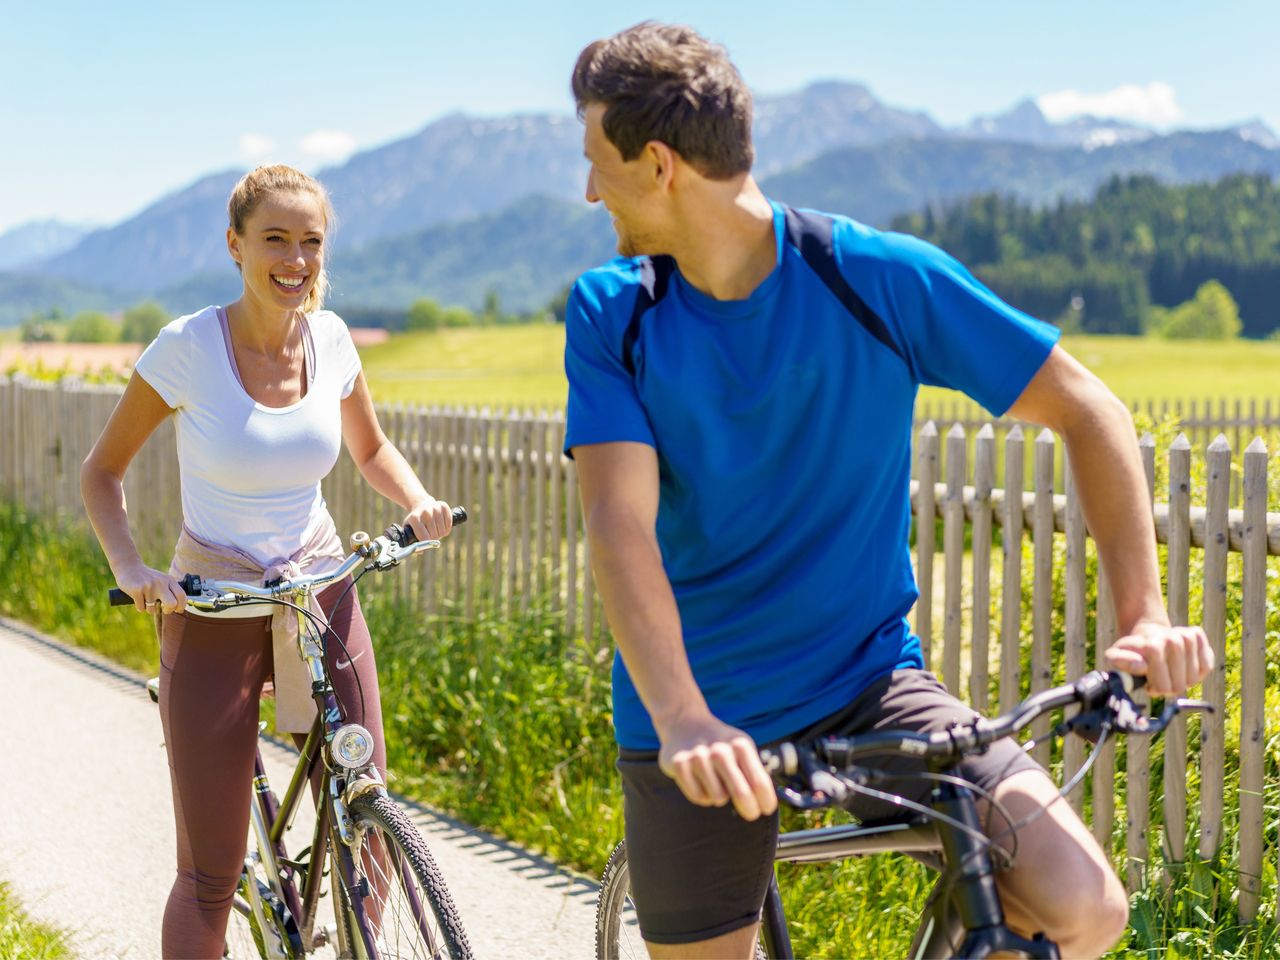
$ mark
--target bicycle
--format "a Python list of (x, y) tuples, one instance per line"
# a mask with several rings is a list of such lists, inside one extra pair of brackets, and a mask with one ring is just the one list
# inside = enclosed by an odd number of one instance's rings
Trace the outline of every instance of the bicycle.
[[(1081, 710), (1052, 729), (1052, 737), (1077, 733), (1095, 741), (1095, 750), (1060, 792), (1064, 797), (1084, 778), (1102, 744), (1112, 733), (1156, 735), (1182, 710), (1212, 710), (1206, 702), (1181, 699), (1166, 704), (1158, 715), (1145, 716), (1130, 697), (1136, 678), (1120, 672), (1093, 671), (1075, 681), (1031, 696), (1002, 716), (931, 733), (889, 730), (799, 744), (783, 743), (760, 751), (762, 761), (773, 778), (781, 801), (797, 809), (812, 810), (837, 806), (855, 792), (895, 802), (912, 816), (873, 823), (854, 823), (781, 833), (774, 862), (813, 863), (892, 852), (908, 853), (940, 872), (912, 940), (910, 958), (982, 958), (996, 951), (1018, 952), (1027, 957), (1059, 958), (1058, 947), (1040, 932), (1028, 940), (1007, 928), (995, 881), (997, 867), (1008, 867), (1013, 858), (984, 834), (974, 791), (963, 779), (948, 772), (964, 757), (980, 752), (993, 741), (1019, 732), (1044, 713), (1076, 704)], [(602, 877), (596, 919), (596, 943), (598, 960), (647, 957), (631, 907), (625, 840), (611, 854)], [(875, 789), (888, 776), (856, 764), (878, 754), (926, 759), (933, 788), (927, 805)], [(793, 958), (776, 876), (769, 885), (762, 912), (757, 958)], [(1038, 813), (1017, 823), (988, 796), (993, 813), (1006, 821), (1005, 833), (1016, 843), (1016, 832)]]
[[(296, 610), (299, 618), (298, 652), (309, 669), (317, 713), (282, 801), (270, 788), (260, 748), (255, 758), (250, 809), (250, 841), (227, 929), (226, 957), (296, 958), (328, 945), (336, 946), (338, 956), (374, 960), (395, 957), (471, 960), (470, 946), (450, 894), (423, 837), (386, 788), (382, 775), (371, 763), (375, 743), (368, 729), (347, 721), (327, 674), (324, 646), (330, 636), (343, 647), (342, 639), (305, 608), (306, 595), (355, 572), (349, 589), (368, 572), (389, 570), (409, 557), (442, 546), (438, 540), (417, 541), (412, 530), (393, 525), (377, 538), (360, 531), (350, 537), (352, 552), (332, 573), (256, 585), (186, 576), (181, 580), (191, 610), (216, 611), (243, 604), (282, 604)], [(283, 841), (318, 762), (322, 764), (311, 845), (291, 857)], [(335, 923), (331, 926), (318, 923), (322, 881), (330, 873)], [(133, 600), (117, 588), (110, 591), (111, 605), (131, 604)], [(159, 678), (147, 683), (153, 701), (159, 702)], [(454, 508), (453, 524), (466, 522), (466, 510)]]

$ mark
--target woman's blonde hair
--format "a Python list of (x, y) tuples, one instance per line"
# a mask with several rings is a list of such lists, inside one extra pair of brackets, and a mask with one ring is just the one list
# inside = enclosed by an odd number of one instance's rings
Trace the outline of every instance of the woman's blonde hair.
[[(319, 202), (327, 230), (335, 223), (335, 215), (327, 192), (319, 181), (297, 169), (284, 164), (260, 165), (242, 177), (233, 188), (228, 203), (229, 226), (238, 236), (243, 236), (245, 223), (265, 196), (279, 192), (310, 192)], [(301, 307), (306, 314), (322, 309), (329, 287), (327, 271), (322, 268)]]

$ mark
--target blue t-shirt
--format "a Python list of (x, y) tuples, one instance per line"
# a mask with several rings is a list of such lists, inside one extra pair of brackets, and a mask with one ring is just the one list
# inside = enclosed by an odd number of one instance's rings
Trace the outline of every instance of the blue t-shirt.
[[(910, 450), (914, 398), (921, 382), (964, 391), (997, 416), (1007, 410), (1046, 360), (1059, 331), (1004, 304), (950, 256), (917, 238), (870, 229), (854, 220), (773, 205), (777, 256), (775, 268), (745, 301), (717, 301), (686, 283), (670, 257), (619, 258), (580, 277), (566, 306), (566, 370), (569, 382), (566, 448), (616, 441), (636, 441), (655, 447), (661, 474), (656, 535), (681, 618), (684, 642), (694, 675), (714, 715), (763, 742), (793, 733), (845, 706), (875, 679), (895, 669), (922, 665), (920, 646), (905, 618), (918, 597), (908, 551)], [(658, 749), (656, 732), (619, 655), (613, 667), (614, 721), (619, 745), (632, 749)]]

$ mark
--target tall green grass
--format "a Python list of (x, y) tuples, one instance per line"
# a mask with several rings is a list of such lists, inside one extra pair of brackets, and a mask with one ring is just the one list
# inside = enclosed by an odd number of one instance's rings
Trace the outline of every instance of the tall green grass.
[(26, 914), (9, 883), (0, 882), (0, 960), (60, 960), (73, 956), (65, 933), (49, 925), (35, 921)]
[[(450, 610), (429, 619), (399, 604), (374, 577), (362, 581), (362, 599), (377, 648), (392, 784), (396, 789), (588, 872), (597, 873), (622, 831), (620, 792), (615, 774), (609, 679), (611, 650), (565, 636), (546, 607), (536, 602), (509, 621), (463, 619)], [(1242, 928), (1235, 919), (1238, 854), (1234, 822), (1227, 823), (1227, 841), (1216, 862), (1171, 865), (1171, 884), (1156, 883), (1134, 896), (1131, 928), (1115, 956), (1260, 958), (1280, 953), (1275, 912), (1275, 823), (1280, 804), (1280, 683), (1269, 685), (1267, 794), (1270, 852), (1262, 885), (1263, 910), (1257, 922)], [(105, 607), (106, 565), (84, 532), (35, 520), (12, 506), (0, 509), (0, 551), (25, 550), (32, 563), (0, 565), (0, 611), (145, 670), (155, 665), (155, 646), (148, 620), (130, 611)], [(797, 955), (820, 957), (902, 956), (932, 879), (923, 868), (904, 857), (877, 857), (822, 867), (788, 867), (782, 873), (785, 900)], [(1269, 581), (1270, 664), (1280, 664), (1280, 576)], [(26, 568), (54, 575), (58, 591), (33, 590)], [(801, 826), (800, 816), (788, 814), (788, 826)], [(1062, 623), (1055, 622), (1056, 643), (1061, 644)], [(1158, 767), (1152, 774), (1153, 788), (1161, 782)], [(1232, 748), (1228, 779), (1236, 762)]]

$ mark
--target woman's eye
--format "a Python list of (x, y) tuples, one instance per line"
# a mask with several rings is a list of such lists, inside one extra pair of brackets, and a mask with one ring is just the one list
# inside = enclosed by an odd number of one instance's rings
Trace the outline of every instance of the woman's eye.
[(322, 240), (319, 238), (309, 238), (306, 242), (310, 243), (317, 247), (322, 246)]
[(267, 242), (276, 242), (283, 241), (283, 237), (276, 235), (271, 235), (266, 238)]

